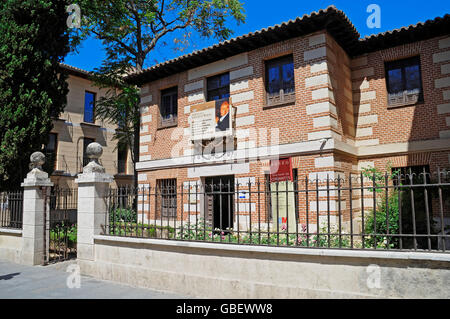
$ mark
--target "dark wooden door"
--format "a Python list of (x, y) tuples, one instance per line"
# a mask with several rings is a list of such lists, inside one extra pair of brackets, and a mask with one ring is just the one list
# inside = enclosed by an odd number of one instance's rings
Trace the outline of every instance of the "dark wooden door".
[(207, 222), (215, 229), (225, 230), (233, 227), (234, 213), (234, 175), (224, 176), (210, 177), (206, 178), (205, 183), (206, 192), (205, 201), (205, 214)]

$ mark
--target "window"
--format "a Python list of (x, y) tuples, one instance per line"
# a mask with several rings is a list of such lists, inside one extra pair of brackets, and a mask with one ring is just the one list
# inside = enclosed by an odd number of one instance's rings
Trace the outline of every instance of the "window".
[(94, 123), (94, 116), (95, 100), (96, 94), (91, 92), (85, 91), (85, 96), (84, 115), (84, 122), (89, 123)]
[(119, 142), (118, 149), (118, 174), (126, 174), (127, 172), (127, 160), (128, 150), (127, 146), (120, 143)]
[(95, 140), (90, 138), (86, 138), (86, 136), (83, 140), (83, 152), (82, 167), (85, 167), (90, 161), (91, 160), (87, 157), (86, 152), (87, 146), (91, 143), (95, 142)]
[(388, 106), (396, 106), (416, 104), (423, 101), (423, 96), (421, 79), (420, 60), (418, 56), (411, 58), (385, 63), (386, 77), (388, 96)]
[(225, 73), (225, 74), (218, 75), (211, 77), (207, 79), (207, 101), (211, 101), (218, 100), (226, 98), (229, 98), (230, 94), (230, 89), (229, 84), (230, 82), (229, 77), (229, 73)]
[(176, 183), (176, 179), (161, 179), (156, 181), (156, 209), (161, 217), (177, 217), (177, 206)]
[(266, 62), (266, 101), (268, 106), (292, 102), (295, 102), (295, 92), (294, 69), (293, 58), (291, 55), (267, 61)]
[(177, 87), (172, 88), (161, 91), (161, 95), (160, 116), (161, 120), (160, 123), (160, 127), (165, 127), (177, 125), (177, 113), (178, 109), (177, 100), (178, 100)]
[(120, 117), (118, 121), (118, 125), (117, 130), (121, 131), (125, 131), (126, 130), (127, 122), (127, 114), (125, 110), (122, 110), (120, 113)]
[(45, 146), (44, 149), (44, 153), (46, 157), (46, 163), (44, 164), (45, 168), (44, 170), (50, 174), (56, 169), (57, 143), (57, 134), (55, 133), (50, 133), (49, 136), (48, 142)]

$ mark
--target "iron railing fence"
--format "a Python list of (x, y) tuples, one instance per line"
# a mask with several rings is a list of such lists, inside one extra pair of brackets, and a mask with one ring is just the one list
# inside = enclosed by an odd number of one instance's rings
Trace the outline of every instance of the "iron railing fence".
[(78, 188), (67, 188), (53, 187), (50, 191), (49, 198), (50, 200), (49, 204), (51, 210), (77, 210), (78, 202)]
[(61, 261), (76, 258), (77, 228), (78, 189), (75, 189), (54, 187), (49, 190), (47, 194), (48, 208), (49, 208), (48, 215), (48, 234), (49, 241), (45, 259), (46, 263)]
[(157, 238), (186, 241), (203, 241), (235, 244), (350, 249), (381, 249), (405, 251), (450, 251), (450, 173), (437, 171), (437, 173), (405, 174), (390, 174), (322, 176), (313, 174), (291, 181), (271, 183), (269, 177), (262, 181), (254, 178), (218, 178), (175, 183), (170, 180), (164, 183), (144, 184), (137, 188), (128, 188), (111, 189), (105, 198), (108, 207), (103, 229), (103, 234), (116, 236)]
[(23, 190), (18, 191), (0, 192), (0, 227), (5, 228), (18, 229), (22, 229), (23, 215)]

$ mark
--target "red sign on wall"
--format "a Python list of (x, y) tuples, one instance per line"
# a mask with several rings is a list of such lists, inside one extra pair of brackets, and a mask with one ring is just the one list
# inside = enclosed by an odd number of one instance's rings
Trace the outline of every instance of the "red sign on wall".
[(291, 158), (285, 158), (287, 159), (271, 160), (270, 163), (270, 182), (292, 181), (293, 181), (292, 167), (292, 163)]

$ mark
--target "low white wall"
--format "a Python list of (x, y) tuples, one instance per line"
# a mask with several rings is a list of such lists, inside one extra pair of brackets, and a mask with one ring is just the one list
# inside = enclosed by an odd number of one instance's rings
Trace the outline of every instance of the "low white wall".
[[(135, 286), (173, 292), (193, 297), (208, 298), (393, 298), (450, 298), (450, 254), (368, 251), (351, 251), (299, 248), (243, 246), (224, 244), (184, 242), (178, 241), (95, 236), (95, 261), (78, 260), (82, 273), (102, 279), (111, 280)], [(377, 268), (367, 267), (378, 264), (380, 288), (377, 288)]]
[(0, 228), (0, 258), (6, 260), (16, 263), (21, 263), (22, 246), (23, 248), (22, 231), (20, 230), (15, 230)]

